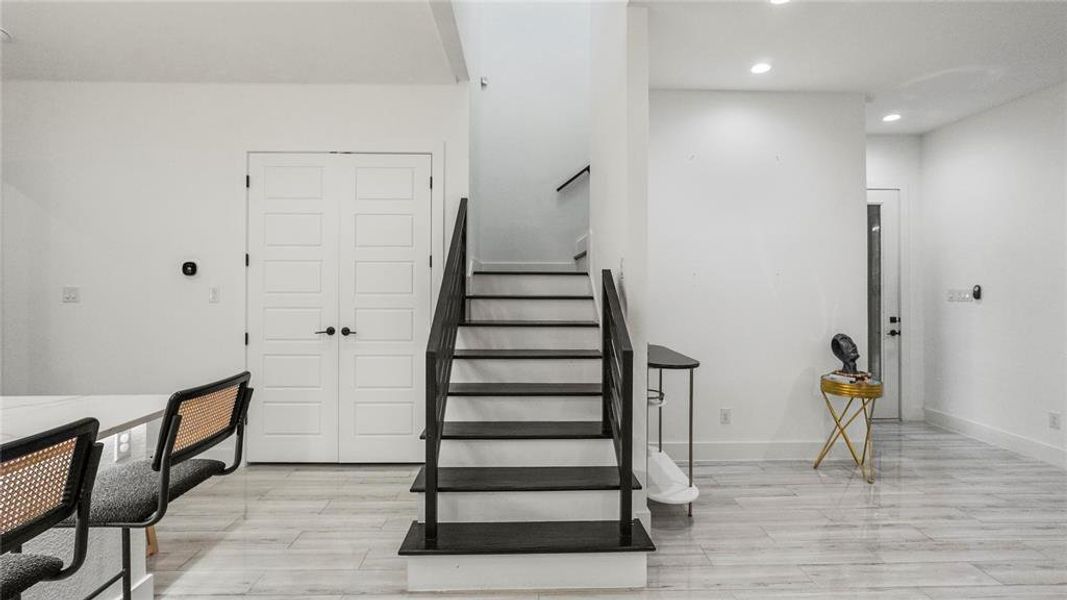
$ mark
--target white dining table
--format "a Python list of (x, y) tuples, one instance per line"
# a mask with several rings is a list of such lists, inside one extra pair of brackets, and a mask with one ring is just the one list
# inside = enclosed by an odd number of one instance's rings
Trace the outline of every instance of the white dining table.
[(161, 418), (167, 403), (168, 395), (45, 395), (41, 396), (0, 396), (0, 442), (6, 442), (36, 434), (85, 417), (95, 417), (101, 424), (98, 437), (102, 439), (145, 423)]
[[(106, 439), (126, 431), (136, 430), (145, 443), (140, 449), (141, 456), (130, 456), (122, 461), (144, 458), (148, 448), (154, 447), (153, 440), (147, 440), (143, 426), (162, 417), (170, 395), (162, 394), (133, 395), (87, 395), (0, 396), (0, 442), (5, 443), (42, 432), (88, 416), (101, 422), (98, 437), (105, 445), (100, 471), (116, 466), (115, 441)], [(119, 571), (121, 566), (118, 560), (120, 541), (117, 529), (91, 529), (89, 551), (85, 563), (80, 571), (68, 580), (38, 584), (22, 595), (23, 600), (42, 600), (82, 598)], [(135, 599), (149, 599), (153, 597), (154, 583), (146, 568), (144, 535), (132, 538), (132, 568)], [(70, 530), (49, 531), (26, 545), (23, 551), (68, 556), (71, 545)], [(122, 596), (118, 583), (98, 598), (112, 600)]]

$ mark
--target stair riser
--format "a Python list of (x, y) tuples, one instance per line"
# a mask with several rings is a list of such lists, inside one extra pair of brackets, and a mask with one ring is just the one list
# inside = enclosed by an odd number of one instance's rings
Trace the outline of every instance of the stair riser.
[(408, 591), (524, 590), (631, 588), (641, 588), (647, 586), (647, 558), (645, 552), (621, 552), (616, 553), (527, 554), (497, 555), (417, 556), (407, 557)]
[(534, 300), (492, 299), (473, 299), (468, 302), (470, 318), (478, 320), (597, 320), (596, 310), (592, 300)]
[(573, 295), (591, 293), (589, 280), (588, 276), (526, 275), (473, 275), (468, 285), (468, 294), (524, 294), (555, 295), (564, 294)]
[(601, 379), (602, 362), (595, 360), (569, 360), (565, 359), (535, 360), (502, 360), (466, 359), (453, 361), (451, 381), (455, 383), (539, 382), (548, 383), (598, 383)]
[(601, 399), (597, 397), (468, 397), (453, 396), (448, 399), (446, 420), (455, 421), (587, 421), (601, 419)]
[[(609, 490), (538, 492), (503, 492), (481, 493), (474, 492), (438, 493), (438, 519), (444, 522), (498, 522), (543, 521), (606, 520), (617, 519), (619, 514), (619, 492)], [(419, 521), (425, 521), (425, 495), (420, 493), (418, 497)]]
[(440, 466), (453, 467), (531, 466), (615, 466), (616, 462), (612, 441), (608, 438), (587, 440), (443, 440), (440, 453)]
[(587, 327), (460, 327), (457, 337), (457, 348), (464, 349), (600, 349), (599, 329)]

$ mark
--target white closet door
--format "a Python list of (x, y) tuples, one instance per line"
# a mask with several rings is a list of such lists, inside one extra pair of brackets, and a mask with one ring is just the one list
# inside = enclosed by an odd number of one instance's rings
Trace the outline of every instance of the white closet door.
[(330, 154), (289, 154), (255, 153), (249, 155), (249, 189), (248, 364), (255, 390), (249, 416), (248, 460), (255, 462), (333, 462), (338, 460), (338, 370), (337, 349), (339, 334), (316, 333), (331, 326), (338, 328), (338, 271), (337, 214), (339, 199), (345, 195), (338, 157)]
[(424, 454), (418, 438), (424, 424), (425, 366), (425, 346), (431, 319), (431, 197), (430, 188), (431, 164), (430, 155), (382, 155), (360, 154), (346, 156), (345, 185), (351, 192), (340, 202), (340, 327), (349, 327), (353, 333), (340, 337), (339, 452), (341, 462), (419, 462)]

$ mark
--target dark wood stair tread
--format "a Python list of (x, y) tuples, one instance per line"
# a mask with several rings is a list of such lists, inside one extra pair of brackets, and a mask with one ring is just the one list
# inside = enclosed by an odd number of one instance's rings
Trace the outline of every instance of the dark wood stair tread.
[(449, 396), (602, 396), (602, 385), (597, 383), (505, 383), (450, 383)]
[(601, 350), (581, 349), (459, 349), (454, 352), (453, 359), (589, 359), (602, 359)]
[[(614, 466), (579, 466), (575, 467), (438, 467), (438, 492), (514, 492), (579, 491), (616, 491), (620, 489), (618, 468)], [(413, 492), (425, 492), (425, 467), (422, 467), (410, 489)], [(641, 489), (639, 481), (632, 476), (632, 489)]]
[(632, 524), (632, 534), (627, 538), (621, 537), (619, 521), (546, 521), (477, 523), (439, 523), (437, 539), (427, 545), (424, 524), (413, 522), (399, 551), (399, 555), (532, 554), (635, 552), (655, 551), (655, 546), (640, 521), (635, 519)]
[(592, 300), (595, 298), (590, 294), (468, 294), (467, 300)]
[[(565, 440), (611, 439), (611, 435), (603, 431), (603, 424), (599, 421), (448, 421), (443, 424), (442, 439), (451, 440)], [(425, 440), (425, 430), (419, 438)]]
[(461, 327), (552, 327), (599, 328), (599, 323), (595, 321), (583, 320), (469, 320), (460, 324)]
[(588, 276), (588, 272), (574, 271), (557, 271), (535, 270), (481, 270), (473, 272), (473, 275), (550, 275), (573, 276)]

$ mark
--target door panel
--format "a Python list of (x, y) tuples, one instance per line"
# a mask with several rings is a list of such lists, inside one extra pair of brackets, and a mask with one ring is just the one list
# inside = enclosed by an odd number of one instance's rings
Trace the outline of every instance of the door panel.
[(418, 439), (424, 423), (424, 347), (430, 324), (431, 276), (429, 261), (431, 250), (430, 159), (429, 155), (349, 155), (346, 173), (352, 191), (340, 204), (340, 323), (356, 332), (340, 339), (340, 395), (339, 404), (340, 460), (344, 462), (419, 462), (422, 458), (422, 447)]
[(899, 419), (901, 415), (901, 338), (908, 333), (901, 314), (900, 278), (900, 213), (899, 190), (868, 190), (868, 204), (880, 204), (881, 276), (881, 375), (884, 389), (882, 398), (876, 402), (875, 418)]
[(337, 338), (315, 333), (335, 324), (338, 312), (338, 277), (336, 212), (341, 190), (335, 157), (325, 154), (284, 154), (254, 153), (249, 156), (251, 184), (249, 189), (248, 348), (248, 369), (253, 373), (255, 392), (249, 418), (248, 459), (253, 462), (337, 461)]
[[(257, 383), (249, 427), (249, 460), (255, 462), (418, 462), (422, 455), (418, 436), (423, 426), (424, 386), (423, 352), (430, 322), (431, 274), (428, 262), (431, 250), (430, 159), (429, 155), (295, 154), (254, 153), (250, 154), (248, 310), (249, 330), (248, 363)], [(334, 336), (316, 332), (335, 326)], [(355, 331), (342, 336), (343, 326)]]

